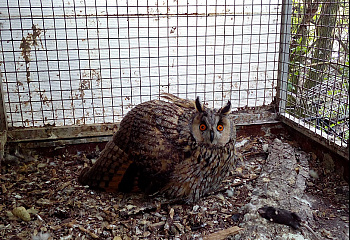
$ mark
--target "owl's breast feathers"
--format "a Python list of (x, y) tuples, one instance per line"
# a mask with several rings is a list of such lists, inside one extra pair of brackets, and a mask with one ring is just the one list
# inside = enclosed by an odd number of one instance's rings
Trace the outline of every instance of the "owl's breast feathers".
[(229, 141), (226, 145), (217, 147), (215, 146), (197, 145), (195, 149), (188, 151), (183, 161), (176, 165), (167, 184), (162, 190), (164, 192), (169, 196), (176, 198), (183, 198), (190, 202), (196, 201), (201, 197), (218, 189), (222, 183), (222, 181), (233, 169), (235, 163), (234, 150), (234, 141)]

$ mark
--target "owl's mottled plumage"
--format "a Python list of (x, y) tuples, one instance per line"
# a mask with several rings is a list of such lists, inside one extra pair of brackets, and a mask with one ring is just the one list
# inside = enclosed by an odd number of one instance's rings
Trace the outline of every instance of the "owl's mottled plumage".
[(236, 135), (236, 129), (229, 115), (230, 107), (230, 102), (220, 109), (212, 109), (204, 107), (198, 98), (194, 101), (182, 99), (170, 94), (165, 94), (163, 97), (171, 101), (154, 100), (142, 103), (133, 108), (121, 121), (119, 130), (115, 133), (112, 140), (108, 142), (95, 164), (90, 168), (85, 168), (79, 176), (79, 180), (83, 185), (88, 185), (92, 188), (103, 189), (107, 191), (131, 191), (136, 187), (147, 193), (160, 192), (171, 198), (177, 198), (194, 201), (218, 188), (224, 178), (234, 166), (234, 147)]

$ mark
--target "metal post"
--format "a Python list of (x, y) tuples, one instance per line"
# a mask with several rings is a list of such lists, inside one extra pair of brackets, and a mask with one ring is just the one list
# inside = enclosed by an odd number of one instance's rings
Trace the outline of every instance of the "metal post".
[(7, 138), (7, 121), (5, 107), (3, 95), (2, 80), (2, 76), (0, 72), (0, 165), (1, 167), (1, 162), (3, 158), (4, 154), (4, 150)]
[(2, 80), (2, 76), (0, 72), (0, 133), (6, 130), (7, 130), (7, 121), (5, 107), (4, 99), (3, 95)]
[(282, 5), (282, 17), (281, 22), (280, 41), (279, 60), (278, 75), (277, 88), (277, 92), (278, 102), (277, 100), (279, 114), (284, 114), (286, 105), (287, 97), (288, 85), (289, 63), (289, 48), (291, 32), (291, 24), (292, 4), (292, 0), (283, 0)]

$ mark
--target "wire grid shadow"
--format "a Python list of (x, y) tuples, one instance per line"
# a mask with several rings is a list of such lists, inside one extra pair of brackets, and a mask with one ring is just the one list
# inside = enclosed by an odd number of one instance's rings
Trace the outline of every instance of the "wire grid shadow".
[(289, 72), (286, 71), (287, 77), (283, 78), (284, 86), (282, 94), (280, 113), (293, 121), (327, 139), (329, 143), (348, 148), (349, 136), (349, 26), (349, 2), (344, 0), (340, 1), (319, 1), (313, 2), (297, 0), (293, 2), (293, 7), (291, 10), (290, 48), (287, 54), (289, 59), (288, 64)]
[(194, 99), (197, 95), (211, 107), (219, 107), (230, 99), (234, 108), (263, 106), (271, 103), (276, 95), (282, 2), (281, 0), (219, 1), (210, 2), (201, 0), (191, 3), (183, 0), (175, 1), (157, 1), (151, 2), (143, 0), (123, 1), (73, 1), (9, 0), (0, 6), (1, 42), (1, 67), (4, 99), (7, 118), (9, 128), (20, 127), (61, 126), (118, 122), (134, 106), (145, 101), (159, 98), (161, 92), (169, 92), (184, 98)]

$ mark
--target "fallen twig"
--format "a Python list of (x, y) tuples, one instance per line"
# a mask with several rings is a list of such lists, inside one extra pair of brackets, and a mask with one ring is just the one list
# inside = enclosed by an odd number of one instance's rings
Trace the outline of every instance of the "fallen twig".
[(236, 234), (241, 230), (243, 230), (244, 229), (237, 226), (234, 226), (229, 228), (213, 233), (212, 233), (203, 237), (203, 240), (219, 240), (224, 239), (230, 235), (232, 235)]

